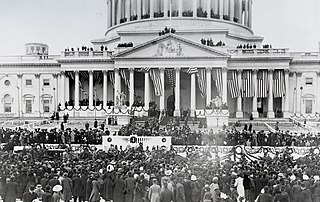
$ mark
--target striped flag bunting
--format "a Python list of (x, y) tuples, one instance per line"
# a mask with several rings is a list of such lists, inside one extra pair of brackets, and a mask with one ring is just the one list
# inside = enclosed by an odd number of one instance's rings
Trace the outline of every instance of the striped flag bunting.
[(79, 81), (79, 87), (80, 91), (84, 92), (85, 91), (82, 84), (80, 80)]
[(250, 71), (244, 71), (242, 79), (242, 97), (253, 97), (254, 95), (252, 81), (252, 72)]
[(151, 69), (149, 72), (149, 74), (153, 83), (154, 87), (155, 95), (158, 96), (162, 96), (163, 93), (161, 92), (163, 91), (162, 88), (162, 84), (160, 76), (160, 71), (158, 70)]
[(72, 72), (66, 72), (67, 76), (73, 80), (74, 80), (74, 73)]
[(124, 82), (130, 92), (130, 80), (127, 78), (131, 77), (129, 76), (129, 72), (123, 69), (121, 69), (120, 72), (121, 77), (124, 81)]
[(194, 74), (198, 73), (198, 69), (195, 67), (189, 67), (186, 71), (187, 74)]
[(201, 97), (205, 98), (206, 96), (206, 70), (204, 69), (200, 69), (196, 71), (198, 72), (197, 75), (198, 86), (199, 88)]
[(215, 80), (215, 86), (216, 84), (217, 91), (220, 97), (222, 96), (222, 70), (220, 69), (215, 69), (213, 74), (212, 75), (214, 82)]
[(89, 77), (89, 75), (87, 71), (80, 71), (81, 78), (82, 77), (86, 79), (90, 78)]
[(110, 81), (111, 83), (112, 88), (114, 88), (115, 82), (114, 76), (114, 72), (108, 72)]
[(230, 79), (227, 80), (227, 83), (229, 90), (230, 93), (232, 98), (236, 98), (240, 96), (240, 90), (238, 82), (237, 73), (236, 71), (231, 71)]
[(166, 76), (167, 76), (171, 87), (174, 88), (175, 86), (175, 71), (171, 69), (166, 69), (165, 72)]
[(101, 72), (95, 71), (94, 74), (94, 81), (98, 84), (100, 84), (102, 80), (102, 76)]
[(268, 95), (268, 75), (267, 71), (264, 71), (264, 70), (257, 76), (260, 76), (260, 78), (257, 78), (257, 98), (266, 98)]
[(138, 72), (145, 72), (143, 73), (148, 72), (150, 71), (150, 67), (144, 67), (140, 69), (139, 68)]
[(285, 83), (283, 73), (283, 71), (277, 70), (275, 73), (273, 83), (273, 96), (276, 98), (283, 97), (285, 94)]

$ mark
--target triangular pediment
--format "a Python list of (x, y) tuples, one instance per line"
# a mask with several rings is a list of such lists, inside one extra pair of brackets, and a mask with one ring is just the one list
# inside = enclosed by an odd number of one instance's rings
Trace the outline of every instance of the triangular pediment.
[(113, 56), (113, 58), (173, 58), (226, 58), (230, 56), (228, 54), (210, 47), (192, 41), (173, 34), (166, 34), (168, 35), (161, 36), (155, 39), (139, 45), (135, 47), (128, 50), (125, 50)]

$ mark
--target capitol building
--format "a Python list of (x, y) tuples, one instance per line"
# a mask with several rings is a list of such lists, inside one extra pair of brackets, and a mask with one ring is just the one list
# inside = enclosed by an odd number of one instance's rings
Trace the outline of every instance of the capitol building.
[(29, 43), (25, 45), (26, 54), (20, 56), (0, 57), (0, 94), (1, 98), (0, 109), (0, 117), (12, 118), (17, 117), (50, 117), (55, 111), (60, 111), (61, 115), (67, 113), (75, 117), (104, 117), (109, 110), (118, 105), (125, 105), (146, 111), (150, 108), (165, 112), (169, 116), (179, 116), (183, 110), (190, 109), (191, 116), (214, 107), (217, 100), (221, 100), (221, 107), (229, 108), (229, 118), (288, 118), (293, 115), (308, 117), (312, 117), (320, 113), (320, 59), (319, 52), (292, 52), (284, 47), (274, 47), (263, 42), (264, 37), (255, 35), (252, 26), (252, 0), (106, 0), (107, 18), (106, 33), (98, 39), (92, 39), (92, 47), (76, 47), (63, 49), (60, 55), (50, 55), (50, 47), (41, 43)]

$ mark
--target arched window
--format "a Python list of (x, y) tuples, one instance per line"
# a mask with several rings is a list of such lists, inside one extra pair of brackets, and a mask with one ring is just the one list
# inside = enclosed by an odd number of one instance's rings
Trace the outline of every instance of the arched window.
[(3, 101), (4, 103), (4, 112), (11, 112), (12, 99), (10, 95), (8, 94), (7, 93), (4, 97)]

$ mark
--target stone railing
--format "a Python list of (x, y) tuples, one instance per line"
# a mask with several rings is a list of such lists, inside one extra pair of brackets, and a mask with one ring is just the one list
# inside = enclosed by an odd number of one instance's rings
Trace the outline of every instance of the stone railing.
[(260, 49), (261, 48), (251, 49), (242, 49), (238, 48), (240, 49), (234, 49), (228, 50), (228, 53), (232, 55), (241, 56), (290, 56), (290, 55), (288, 51), (289, 49), (284, 48), (274, 49), (268, 49), (264, 48)]
[(16, 55), (14, 56), (0, 56), (0, 62), (29, 62), (46, 61), (53, 61), (60, 56), (56, 55)]
[(61, 57), (69, 58), (73, 58), (90, 57), (108, 57), (112, 56), (113, 52), (113, 51), (108, 50), (106, 51), (62, 51), (61, 53)]
[(320, 57), (320, 53), (318, 52), (293, 52), (289, 54), (291, 55), (290, 56), (294, 57), (294, 59), (319, 59)]

